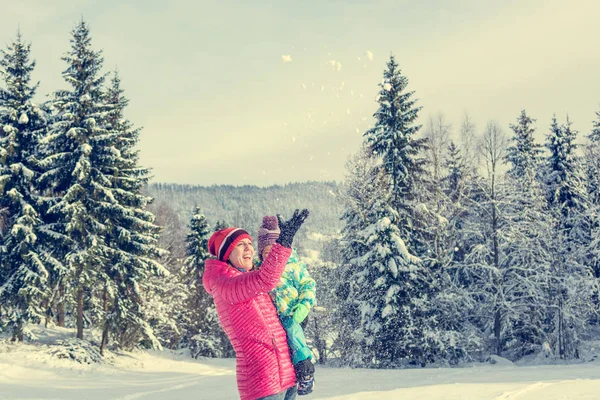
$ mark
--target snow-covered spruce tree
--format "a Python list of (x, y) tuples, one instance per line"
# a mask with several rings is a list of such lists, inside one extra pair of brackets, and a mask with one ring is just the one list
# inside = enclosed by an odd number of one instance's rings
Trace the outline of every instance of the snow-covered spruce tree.
[(162, 278), (169, 273), (157, 260), (167, 253), (157, 245), (160, 229), (154, 222), (155, 217), (146, 207), (153, 199), (142, 193), (149, 179), (149, 169), (140, 167), (138, 153), (135, 147), (138, 143), (140, 130), (124, 117), (124, 111), (128, 104), (128, 99), (124, 96), (118, 73), (115, 72), (104, 98), (106, 112), (103, 123), (108, 139), (103, 146), (97, 146), (96, 153), (102, 162), (98, 163), (99, 172), (111, 183), (105, 193), (110, 194), (110, 204), (105, 205), (108, 212), (104, 221), (105, 231), (105, 242), (109, 247), (104, 273), (107, 279), (103, 289), (104, 329), (101, 347), (102, 351), (108, 340), (108, 333), (112, 331), (117, 345), (127, 348), (137, 345), (143, 337), (151, 347), (160, 347), (160, 343), (153, 333), (149, 321), (152, 317), (144, 305), (146, 299), (152, 297), (154, 292), (162, 289)]
[[(590, 261), (590, 267), (592, 268), (595, 278), (600, 278), (600, 110), (596, 114), (597, 118), (593, 123), (593, 128), (591, 132), (588, 136), (589, 142), (585, 150), (585, 154), (587, 173), (587, 189), (589, 204), (589, 208), (588, 213), (590, 222), (591, 234), (592, 239), (588, 253)], [(600, 295), (596, 294), (596, 311), (600, 312)]]
[(535, 128), (532, 126), (535, 120), (528, 116), (524, 109), (517, 119), (517, 124), (511, 124), (510, 127), (514, 133), (511, 139), (513, 143), (507, 150), (506, 161), (510, 163), (510, 167), (506, 174), (513, 177), (520, 177), (524, 175), (526, 170), (528, 171), (536, 168), (540, 165), (542, 150), (541, 145), (537, 144), (534, 139)]
[[(513, 172), (507, 175), (507, 185), (504, 214), (505, 223), (501, 235), (506, 263), (509, 267), (505, 279), (512, 287), (506, 298), (507, 315), (505, 332), (503, 336), (503, 349), (511, 359), (517, 359), (525, 355), (541, 351), (548, 339), (547, 314), (548, 306), (551, 302), (550, 284), (552, 277), (555, 243), (554, 230), (557, 220), (556, 212), (549, 209), (546, 199), (545, 187), (539, 179), (539, 162), (533, 162), (532, 152), (525, 151), (529, 156), (523, 154), (507, 159)], [(521, 134), (515, 130), (515, 136)], [(530, 146), (529, 150), (536, 147)]]
[(342, 261), (336, 272), (336, 295), (340, 300), (340, 306), (335, 311), (334, 318), (334, 324), (337, 328), (337, 337), (333, 344), (331, 351), (339, 356), (342, 361), (349, 365), (363, 365), (361, 343), (361, 336), (356, 333), (361, 321), (358, 303), (351, 298), (351, 294), (359, 291), (353, 276), (356, 271), (356, 266), (352, 263), (356, 258), (367, 252), (368, 248), (360, 232), (375, 221), (374, 206), (379, 199), (386, 196), (387, 187), (384, 183), (385, 178), (382, 172), (377, 169), (377, 160), (368, 146), (363, 145), (359, 151), (350, 157), (346, 163), (346, 185), (347, 189), (342, 198), (344, 203), (344, 210), (342, 218), (345, 224), (342, 230), (341, 238), (339, 242)]
[(74, 297), (76, 305), (77, 338), (83, 339), (85, 301), (94, 306), (93, 312), (102, 313), (101, 304), (89, 301), (92, 297), (91, 289), (103, 287), (107, 279), (102, 268), (108, 260), (110, 248), (103, 242), (106, 231), (105, 221), (111, 211), (111, 207), (115, 202), (110, 179), (104, 175), (103, 168), (107, 161), (99, 149), (114, 141), (114, 135), (107, 130), (103, 122), (107, 115), (107, 108), (103, 101), (102, 86), (105, 77), (100, 73), (103, 59), (100, 52), (92, 51), (88, 26), (82, 21), (72, 30), (71, 51), (61, 57), (68, 65), (62, 76), (71, 88), (55, 92), (52, 103), (54, 122), (49, 128), (49, 135), (44, 138), (45, 151), (48, 156), (43, 159), (41, 165), (45, 171), (39, 178), (45, 189), (53, 192), (55, 197), (48, 209), (48, 224), (45, 228), (49, 235), (60, 241), (61, 252), (67, 251), (64, 260), (66, 271), (58, 285), (68, 289), (65, 294)]
[(332, 351), (337, 352), (345, 362), (355, 366), (387, 367), (397, 365), (426, 362), (428, 353), (425, 333), (429, 326), (425, 320), (427, 316), (427, 303), (424, 298), (428, 292), (422, 288), (427, 285), (426, 271), (420, 264), (420, 260), (409, 253), (394, 222), (398, 216), (390, 206), (391, 192), (388, 179), (383, 169), (379, 169), (371, 151), (366, 146), (347, 163), (348, 175), (347, 182), (348, 190), (345, 197), (346, 210), (343, 217), (346, 222), (341, 240), (343, 264), (340, 268), (339, 286), (336, 291), (343, 305), (337, 310), (335, 323), (338, 328), (337, 346), (332, 347)]
[(420, 107), (416, 106), (416, 101), (413, 97), (414, 91), (407, 91), (408, 78), (403, 75), (393, 55), (392, 54), (384, 72), (378, 99), (379, 107), (374, 116), (376, 120), (374, 127), (364, 134), (366, 143), (382, 162), (381, 166), (390, 182), (390, 188), (391, 192), (390, 205), (398, 213), (398, 219), (394, 222), (400, 230), (401, 235), (407, 242), (409, 249), (419, 254), (424, 251), (425, 243), (420, 243), (418, 239), (423, 228), (415, 215), (415, 209), (417, 205), (417, 186), (422, 178), (426, 173), (424, 166), (426, 162), (421, 153), (426, 149), (426, 139), (419, 139), (415, 137), (421, 126), (416, 124)]
[[(383, 172), (389, 194), (381, 197), (373, 208), (370, 225), (358, 233), (365, 244), (369, 243), (366, 253), (361, 253), (351, 264), (357, 265), (358, 269), (366, 269), (368, 263), (390, 262), (373, 258), (371, 240), (379, 235), (381, 240), (391, 242), (383, 247), (397, 244), (396, 236), (406, 245), (406, 255), (398, 248), (389, 251), (394, 257), (414, 254), (412, 261), (419, 260), (418, 267), (408, 275), (415, 281), (404, 280), (399, 289), (390, 281), (384, 280), (382, 284), (386, 291), (382, 299), (376, 300), (390, 305), (385, 312), (360, 305), (362, 320), (367, 333), (383, 327), (385, 333), (394, 337), (396, 331), (406, 329), (395, 347), (390, 347), (387, 337), (383, 337), (364, 354), (373, 355), (374, 359), (366, 362), (382, 365), (402, 364), (410, 362), (421, 364), (432, 361), (438, 355), (441, 344), (433, 338), (441, 337), (435, 325), (436, 318), (429, 299), (435, 298), (435, 291), (441, 288), (433, 283), (429, 267), (438, 267), (436, 246), (431, 246), (436, 229), (443, 220), (431, 191), (432, 185), (426, 166), (427, 161), (422, 152), (428, 149), (425, 138), (414, 138), (421, 126), (414, 124), (420, 109), (412, 97), (414, 93), (406, 91), (408, 79), (402, 75), (392, 55), (384, 73), (384, 78), (379, 95), (379, 108), (375, 114), (376, 121), (375, 126), (364, 134), (366, 146), (382, 161), (379, 169)], [(384, 272), (377, 266), (371, 266), (368, 277), (363, 282), (372, 287), (374, 281), (370, 279)], [(378, 351), (382, 339), (387, 350)], [(412, 294), (412, 288), (418, 286), (418, 293)], [(367, 345), (372, 346), (372, 339), (368, 339)], [(401, 304), (398, 309), (397, 313), (394, 304)]]
[(38, 323), (46, 316), (46, 307), (50, 294), (48, 284), (49, 276), (52, 271), (60, 268), (60, 264), (38, 240), (39, 227), (42, 223), (35, 184), (39, 175), (37, 155), (38, 142), (45, 129), (46, 119), (44, 112), (31, 101), (39, 84), (31, 84), (31, 74), (35, 67), (35, 61), (30, 61), (30, 44), (25, 44), (19, 32), (16, 38), (5, 50), (0, 50), (0, 69), (4, 86), (0, 88), (0, 129), (3, 133), (0, 137), (0, 210), (6, 218), (0, 231), (0, 307), (4, 309), (0, 314), (4, 316), (2, 323), (7, 323), (13, 334), (13, 340), (23, 340), (27, 323)]
[(206, 219), (198, 207), (195, 207), (189, 226), (190, 231), (186, 238), (187, 248), (187, 254), (182, 271), (185, 285), (189, 291), (189, 296), (187, 304), (188, 315), (185, 335), (182, 344), (188, 346), (193, 357), (203, 356), (208, 357), (227, 357), (232, 355), (228, 339), (220, 326), (212, 297), (205, 290), (202, 283), (202, 278), (204, 270), (204, 261), (210, 257), (208, 250), (208, 240), (212, 232)]
[(390, 367), (409, 364), (423, 365), (431, 360), (429, 326), (429, 308), (428, 289), (430, 277), (419, 259), (409, 253), (405, 244), (400, 235), (400, 230), (393, 222), (398, 217), (387, 203), (385, 196), (380, 203), (375, 205), (375, 221), (358, 234), (369, 251), (350, 261), (355, 270), (351, 278), (356, 283), (349, 295), (350, 300), (356, 303), (361, 318), (356, 332), (360, 339), (361, 353), (365, 365), (376, 367)]
[(460, 201), (463, 197), (465, 192), (466, 181), (468, 174), (468, 169), (466, 166), (461, 150), (457, 147), (453, 141), (450, 141), (448, 146), (447, 155), (445, 162), (445, 166), (447, 170), (447, 174), (445, 177), (447, 191), (446, 193), (449, 198), (454, 202)]
[(449, 204), (445, 213), (448, 221), (447, 226), (448, 246), (452, 252), (452, 265), (453, 269), (457, 264), (462, 262), (468, 249), (468, 240), (464, 231), (465, 226), (465, 222), (469, 217), (471, 209), (470, 204), (472, 192), (479, 177), (473, 174), (473, 169), (464, 158), (461, 149), (456, 146), (453, 141), (450, 141), (445, 162), (445, 166), (447, 173), (442, 183), (442, 187)]
[(571, 122), (567, 119), (566, 125), (560, 126), (554, 116), (547, 139), (548, 157), (546, 161), (545, 182), (547, 186), (547, 197), (550, 209), (559, 215), (555, 230), (554, 258), (550, 293), (553, 300), (550, 315), (552, 322), (550, 333), (551, 343), (556, 354), (561, 358), (577, 358), (579, 354), (578, 346), (586, 329), (587, 322), (593, 309), (591, 298), (595, 289), (589, 262), (589, 251), (592, 240), (589, 213), (589, 205), (579, 157), (576, 153), (576, 132), (571, 127)]
[(552, 121), (550, 132), (547, 137), (547, 147), (550, 153), (547, 160), (547, 171), (546, 182), (548, 186), (548, 197), (549, 203), (559, 208), (566, 228), (574, 228), (572, 218), (576, 218), (576, 211), (583, 210), (587, 205), (587, 196), (582, 177), (580, 161), (576, 153), (577, 146), (575, 142), (577, 132), (571, 128), (572, 123), (568, 118), (565, 125), (559, 126), (555, 116)]
[[(103, 86), (105, 76), (101, 74), (102, 54), (92, 49), (90, 33), (86, 23), (82, 20), (72, 31), (71, 50), (61, 58), (68, 64), (63, 76), (69, 88), (55, 92), (52, 103), (53, 121), (48, 134), (42, 141), (47, 156), (40, 163), (45, 172), (39, 177), (44, 188), (54, 194), (47, 211), (48, 223), (44, 230), (58, 242), (56, 247), (65, 252), (64, 261), (67, 271), (59, 283), (67, 297), (75, 300), (76, 312), (77, 338), (83, 338), (84, 320), (84, 309), (88, 323), (98, 322), (106, 312), (107, 303), (103, 301), (105, 290), (114, 295), (119, 283), (109, 275), (106, 267), (121, 249), (112, 247), (107, 241), (115, 226), (113, 220), (124, 212), (119, 200), (128, 195), (116, 185), (114, 171), (121, 167), (117, 163), (121, 152), (116, 146), (119, 134), (112, 130), (108, 122), (110, 111), (115, 108), (107, 104)], [(132, 240), (132, 245), (151, 246), (150, 236), (144, 237), (137, 232), (122, 231), (123, 241)], [(144, 211), (132, 208), (128, 213), (143, 232), (153, 228), (140, 215)], [(132, 277), (131, 285), (135, 286), (139, 282), (135, 276), (136, 265), (126, 278)], [(126, 201), (136, 202), (135, 195)], [(133, 248), (131, 252), (137, 252), (140, 248)], [(135, 295), (139, 288), (131, 289)], [(130, 240), (126, 235), (133, 235)]]
[(600, 111), (596, 112), (597, 119), (593, 123), (593, 128), (590, 134), (588, 135), (589, 143), (586, 150), (586, 155), (588, 171), (588, 196), (591, 203), (596, 205), (600, 205)]

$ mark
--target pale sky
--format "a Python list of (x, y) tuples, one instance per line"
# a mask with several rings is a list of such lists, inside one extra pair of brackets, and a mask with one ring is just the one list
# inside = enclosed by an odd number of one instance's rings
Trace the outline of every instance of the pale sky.
[(93, 47), (104, 52), (106, 72), (118, 68), (130, 104), (125, 116), (143, 129), (139, 146), (142, 166), (153, 168), (153, 181), (198, 184), (268, 185), (311, 180), (343, 180), (347, 156), (358, 149), (378, 107), (374, 100), (390, 53), (395, 55), (422, 107), (420, 123), (424, 124), (429, 116), (442, 111), (457, 132), (463, 115), (466, 111), (482, 131), (487, 120), (496, 119), (507, 132), (523, 108), (537, 120), (538, 138), (543, 140), (555, 112), (561, 124), (568, 114), (581, 136), (588, 134), (600, 105), (600, 2), (593, 0), (497, 0), (347, 1), (335, 0), (279, 1), (105, 0), (4, 1), (0, 13), (0, 45), (5, 46), (13, 40), (19, 27), (25, 41), (32, 43), (32, 54), (38, 64), (33, 79), (41, 81), (39, 97), (65, 86), (61, 73), (67, 66), (60, 58), (69, 48), (70, 31), (82, 17), (89, 23)]

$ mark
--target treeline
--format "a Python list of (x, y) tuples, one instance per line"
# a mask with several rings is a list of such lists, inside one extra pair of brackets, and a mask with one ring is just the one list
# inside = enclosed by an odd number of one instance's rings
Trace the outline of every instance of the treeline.
[(249, 185), (236, 187), (226, 185), (198, 186), (164, 183), (153, 183), (148, 186), (147, 193), (155, 199), (151, 207), (157, 217), (162, 220), (162, 215), (173, 214), (169, 219), (168, 235), (174, 235), (178, 229), (180, 239), (185, 236), (187, 225), (196, 206), (201, 208), (202, 213), (213, 227), (219, 221), (225, 221), (228, 225), (242, 227), (255, 237), (264, 215), (274, 215), (278, 213), (290, 216), (294, 210), (310, 206), (312, 217), (298, 235), (296, 245), (302, 248), (318, 250), (323, 246), (318, 239), (323, 235), (329, 236), (339, 234), (343, 224), (340, 218), (343, 208), (342, 197), (346, 187), (342, 184), (331, 182), (304, 182), (270, 186), (263, 188)]

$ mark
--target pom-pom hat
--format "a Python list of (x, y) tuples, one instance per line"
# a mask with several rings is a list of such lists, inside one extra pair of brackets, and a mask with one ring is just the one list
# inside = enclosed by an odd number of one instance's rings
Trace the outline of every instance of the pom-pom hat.
[(220, 261), (227, 261), (231, 253), (239, 241), (246, 239), (252, 240), (250, 235), (244, 230), (240, 228), (231, 227), (229, 228), (225, 228), (215, 232), (210, 238), (208, 243), (208, 247), (210, 254), (216, 257)]
[(280, 235), (280, 229), (278, 225), (278, 221), (276, 216), (264, 216), (263, 219), (262, 224), (258, 231), (258, 255), (262, 261), (262, 254), (263, 250), (266, 246), (274, 244)]

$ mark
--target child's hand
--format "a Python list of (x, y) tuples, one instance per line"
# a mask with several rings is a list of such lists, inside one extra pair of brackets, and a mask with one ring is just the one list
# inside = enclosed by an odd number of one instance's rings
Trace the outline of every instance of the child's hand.
[(299, 324), (303, 322), (307, 316), (309, 312), (309, 308), (306, 305), (302, 304), (298, 304), (291, 310), (293, 311), (293, 315), (292, 316), (295, 322)]
[(278, 224), (280, 230), (280, 234), (276, 242), (284, 247), (291, 248), (293, 239), (295, 235), (306, 219), (310, 212), (306, 209), (301, 210), (296, 209), (292, 217), (287, 221), (283, 221), (281, 215), (277, 214)]

